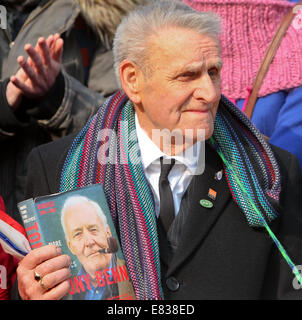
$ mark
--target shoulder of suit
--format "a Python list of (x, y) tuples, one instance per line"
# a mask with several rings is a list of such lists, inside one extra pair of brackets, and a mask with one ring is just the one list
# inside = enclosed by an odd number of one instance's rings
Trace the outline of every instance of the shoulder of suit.
[[(270, 146), (274, 154), (277, 159), (278, 162), (282, 165), (282, 164), (286, 164), (286, 161), (290, 161), (291, 160), (295, 158), (296, 158), (296, 156), (290, 152), (282, 148), (281, 148), (269, 143)], [(288, 166), (288, 162), (287, 163)]]
[(297, 156), (286, 150), (271, 144), (270, 145), (270, 146), (274, 154), (279, 166), (282, 179), (283, 180), (287, 180), (290, 175), (295, 175), (300, 176), (301, 172), (298, 159)]
[(56, 140), (39, 146), (37, 148), (39, 152), (42, 156), (44, 155), (48, 157), (49, 156), (53, 155), (53, 156), (62, 154), (63, 153), (68, 150), (73, 141), (76, 136), (76, 134), (72, 134)]
[(48, 171), (49, 170), (52, 174), (56, 174), (56, 172), (60, 170), (64, 161), (68, 151), (73, 141), (77, 134), (72, 134), (56, 140), (39, 146), (33, 149), (32, 154), (36, 154), (40, 160), (43, 164), (44, 168)]
[(278, 160), (278, 158), (280, 158), (279, 162), (282, 159), (289, 159), (294, 157), (294, 155), (286, 150), (282, 148), (278, 147), (274, 145), (269, 142), (269, 137), (263, 134), (261, 134), (262, 136), (270, 146)]

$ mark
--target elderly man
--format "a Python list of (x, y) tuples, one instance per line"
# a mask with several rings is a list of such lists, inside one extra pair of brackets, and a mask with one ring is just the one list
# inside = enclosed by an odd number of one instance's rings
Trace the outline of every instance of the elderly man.
[[(72, 136), (35, 149), (30, 158), (31, 167), (26, 196), (34, 196), (68, 190), (95, 183), (102, 183), (114, 222), (119, 232), (122, 248), (137, 299), (257, 299), (302, 298), (302, 293), (293, 286), (299, 274), (293, 264), (302, 264), (300, 216), (299, 200), (302, 196), (302, 182), (296, 157), (269, 145), (245, 116), (220, 93), (220, 72), (222, 64), (218, 39), (219, 19), (210, 13), (199, 13), (177, 1), (157, 1), (134, 11), (118, 26), (114, 42), (114, 51), (116, 71), (123, 90), (110, 98), (77, 137)], [(18, 266), (19, 293), (23, 299), (61, 298), (68, 290), (68, 259), (58, 253), (55, 247), (48, 246), (31, 251)], [(42, 268), (49, 290), (45, 291), (34, 278), (34, 270)]]

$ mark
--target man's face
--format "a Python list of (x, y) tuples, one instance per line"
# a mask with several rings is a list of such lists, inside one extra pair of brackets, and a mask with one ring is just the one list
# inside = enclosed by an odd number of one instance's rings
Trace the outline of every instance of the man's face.
[(180, 130), (183, 136), (186, 129), (192, 129), (194, 142), (198, 139), (197, 134), (199, 129), (204, 130), (204, 138), (208, 139), (213, 133), (213, 124), (221, 95), (220, 86), (220, 72), (222, 65), (219, 42), (211, 37), (199, 34), (192, 30), (180, 28), (169, 28), (162, 31), (157, 35), (151, 37), (149, 49), (148, 64), (151, 69), (149, 76), (140, 74), (139, 82), (139, 102), (135, 104), (140, 124), (145, 131), (152, 137), (152, 129)]
[(72, 253), (77, 256), (84, 268), (90, 275), (94, 276), (95, 271), (105, 269), (110, 266), (111, 254), (106, 254), (100, 253), (97, 251), (104, 248), (108, 248), (107, 237), (111, 236), (110, 227), (105, 227), (95, 208), (92, 204), (87, 202), (68, 207), (65, 217), (65, 222), (67, 241), (68, 246)]

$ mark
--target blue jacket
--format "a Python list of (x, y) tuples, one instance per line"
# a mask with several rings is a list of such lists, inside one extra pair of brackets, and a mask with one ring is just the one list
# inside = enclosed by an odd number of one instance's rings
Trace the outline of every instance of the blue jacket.
[[(259, 130), (265, 135), (269, 137), (271, 143), (288, 151), (296, 155), (297, 156), (302, 170), (302, 87), (298, 87), (287, 91), (282, 91), (262, 97), (257, 100), (252, 118), (252, 121)], [(238, 100), (237, 105), (242, 108), (244, 100)]]

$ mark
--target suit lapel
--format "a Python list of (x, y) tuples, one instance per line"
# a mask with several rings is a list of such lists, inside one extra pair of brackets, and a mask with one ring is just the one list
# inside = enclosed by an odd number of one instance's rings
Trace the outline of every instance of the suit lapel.
[[(205, 169), (203, 174), (194, 176), (190, 185), (187, 191), (186, 197), (189, 202), (189, 209), (187, 213), (186, 219), (181, 232), (179, 246), (174, 255), (167, 272), (166, 276), (171, 275), (179, 265), (186, 261), (189, 256), (207, 235), (221, 214), (222, 214), (228, 200), (230, 200), (230, 193), (224, 174), (221, 180), (215, 180), (215, 174), (223, 168), (222, 162), (216, 152), (206, 143), (205, 154)], [(213, 204), (213, 208), (208, 208), (201, 205), (199, 201), (203, 199), (211, 201)], [(216, 199), (214, 201), (208, 196), (209, 188), (214, 189), (217, 193)]]

